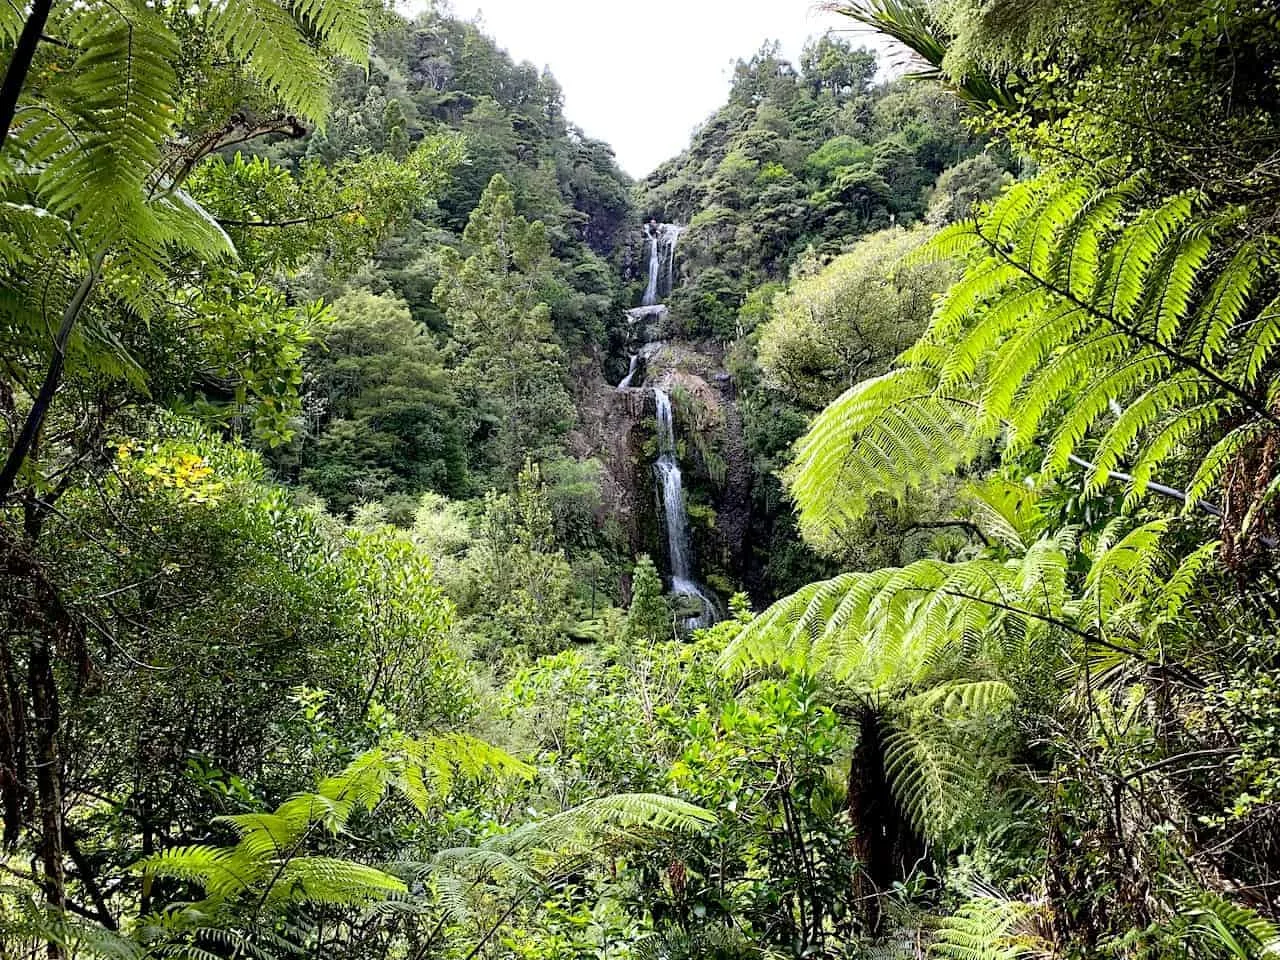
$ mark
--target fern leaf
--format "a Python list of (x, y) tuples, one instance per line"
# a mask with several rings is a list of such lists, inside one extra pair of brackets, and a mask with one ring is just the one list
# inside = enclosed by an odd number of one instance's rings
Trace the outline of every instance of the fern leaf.
[(1192, 214), (1192, 200), (1190, 194), (1175, 195), (1160, 207), (1143, 212), (1124, 232), (1106, 261), (1100, 297), (1093, 304), (1105, 314), (1123, 321), (1131, 320), (1141, 301), (1150, 272), (1158, 256), (1175, 232), (1186, 224)]
[(1251, 387), (1256, 383), (1260, 374), (1270, 361), (1280, 341), (1280, 295), (1263, 308), (1249, 326), (1232, 372), (1244, 386)]
[(941, 835), (972, 793), (972, 776), (957, 754), (954, 745), (944, 739), (930, 736), (923, 726), (909, 725), (895, 729), (885, 738), (884, 753), (886, 775), (900, 807), (915, 829), (926, 837), (935, 838)]
[(1206, 499), (1216, 486), (1229, 463), (1250, 444), (1257, 441), (1267, 433), (1268, 427), (1265, 423), (1255, 421), (1242, 425), (1229, 433), (1214, 445), (1203, 458), (1186, 491), (1187, 498), (1183, 513), (1188, 514), (1194, 511), (1199, 501)]
[(1196, 403), (1210, 392), (1210, 384), (1192, 370), (1175, 374), (1153, 385), (1126, 408), (1102, 439), (1094, 456), (1095, 469), (1090, 473), (1087, 489), (1099, 490), (1106, 484), (1110, 472), (1138, 439), (1140, 433), (1174, 410)]
[(1102, 268), (1101, 250), (1104, 237), (1112, 230), (1130, 197), (1136, 189), (1136, 182), (1131, 180), (1116, 187), (1097, 191), (1084, 203), (1063, 232), (1052, 269), (1052, 275), (1060, 287), (1079, 302), (1093, 303)]
[(1222, 355), (1229, 337), (1239, 323), (1260, 279), (1261, 265), (1259, 252), (1255, 244), (1247, 243), (1238, 250), (1226, 267), (1216, 278), (1193, 324), (1193, 338), (1203, 363), (1210, 366)]
[(1037, 955), (1041, 946), (1034, 938), (1019, 933), (1018, 928), (1031, 917), (1033, 911), (1029, 904), (990, 897), (979, 897), (966, 902), (956, 913), (942, 921), (929, 948), (929, 956), (952, 960), (1016, 960)]

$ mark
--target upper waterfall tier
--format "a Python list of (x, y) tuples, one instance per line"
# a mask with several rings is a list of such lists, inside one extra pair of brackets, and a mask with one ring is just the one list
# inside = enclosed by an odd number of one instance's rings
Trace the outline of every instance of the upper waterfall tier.
[(651, 307), (656, 305), (672, 291), (675, 279), (675, 256), (679, 238), (685, 227), (674, 224), (651, 222), (645, 226), (649, 257), (647, 286), (642, 301), (643, 307)]

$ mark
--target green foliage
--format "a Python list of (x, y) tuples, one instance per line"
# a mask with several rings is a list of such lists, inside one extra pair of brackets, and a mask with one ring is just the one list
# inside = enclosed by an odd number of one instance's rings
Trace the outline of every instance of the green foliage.
[(347, 510), (358, 500), (380, 499), (392, 493), (434, 491), (457, 496), (467, 490), (467, 462), (453, 387), (434, 339), (415, 322), (401, 300), (354, 290), (336, 300), (309, 367), (308, 405), (317, 411), (315, 438), (302, 447), (300, 479), (324, 498), (334, 510)]
[(774, 300), (770, 318), (759, 330), (758, 359), (767, 383), (777, 386), (790, 399), (812, 409), (819, 409), (853, 383), (879, 375), (922, 331), (932, 309), (933, 297), (944, 289), (952, 271), (945, 265), (901, 266), (899, 262), (928, 239), (922, 231), (891, 230), (866, 236), (851, 250), (811, 275), (799, 278)]
[(396, 737), (357, 757), (341, 773), (321, 781), (314, 792), (296, 794), (271, 813), (250, 813), (220, 818), (240, 836), (235, 847), (190, 846), (172, 848), (142, 861), (137, 867), (149, 878), (165, 877), (197, 883), (214, 906), (254, 899), (259, 910), (294, 903), (354, 905), (408, 893), (402, 880), (369, 865), (306, 853), (309, 841), (319, 834), (338, 835), (357, 811), (374, 812), (389, 789), (398, 792), (425, 816), (451, 788), (456, 773), (474, 777), (489, 771), (518, 776), (529, 772), (519, 761), (488, 745), (459, 734), (425, 741)]
[[(865, 509), (867, 498), (879, 493), (894, 495), (974, 458), (988, 443), (999, 442), (1008, 462), (1041, 445), (1040, 476), (1055, 478), (1076, 464), (1087, 463), (1087, 489), (1100, 490), (1115, 473), (1127, 482), (1130, 505), (1147, 496), (1157, 475), (1179, 468), (1185, 515), (1193, 514), (1244, 454), (1246, 446), (1266, 436), (1272, 420), (1258, 383), (1275, 335), (1271, 296), (1258, 273), (1269, 254), (1255, 242), (1233, 242), (1229, 222), (1196, 214), (1194, 198), (1183, 194), (1143, 211), (1130, 210), (1131, 181), (1113, 187), (1095, 177), (1061, 179), (1048, 175), (1013, 189), (979, 221), (947, 229), (930, 245), (934, 256), (967, 256), (966, 274), (939, 305), (928, 332), (894, 370), (852, 388), (825, 413), (797, 448), (798, 461), (789, 478), (807, 528), (820, 536)], [(1228, 522), (1232, 537), (1250, 540), (1264, 521), (1266, 480), (1260, 480)], [(1188, 467), (1175, 465), (1191, 437), (1216, 437)], [(1133, 462), (1131, 476), (1117, 470), (1125, 459)]]
[(929, 949), (929, 956), (960, 960), (1015, 960), (1039, 955), (1042, 945), (1018, 928), (1033, 914), (1031, 908), (1024, 903), (987, 897), (969, 900), (955, 913), (943, 920)]
[(632, 597), (625, 628), (627, 643), (634, 645), (653, 644), (670, 638), (673, 630), (673, 617), (666, 597), (661, 579), (651, 559), (643, 554), (638, 560), (634, 569), (631, 590)]
[(550, 253), (544, 225), (516, 215), (512, 188), (501, 175), (495, 175), (469, 220), (463, 239), (472, 253), (465, 259), (452, 249), (443, 251), (442, 279), (434, 295), (449, 321), (462, 358), (459, 370), (462, 390), (471, 419), (468, 440), (476, 441), (493, 432), (493, 463), (502, 478), (514, 478), (524, 458), (552, 451), (572, 420), (572, 404), (558, 367), (563, 355), (552, 330), (550, 310), (543, 298)]

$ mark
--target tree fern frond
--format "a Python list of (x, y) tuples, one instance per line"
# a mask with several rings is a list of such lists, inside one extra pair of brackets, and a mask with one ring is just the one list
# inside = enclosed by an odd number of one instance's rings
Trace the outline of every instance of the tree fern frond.
[(925, 837), (936, 838), (941, 834), (972, 795), (973, 775), (949, 741), (930, 734), (924, 725), (905, 725), (894, 728), (884, 740), (885, 773), (901, 809), (916, 830)]
[(995, 680), (948, 681), (907, 699), (903, 704), (908, 711), (924, 710), (937, 712), (951, 720), (977, 714), (991, 714), (1001, 711), (1013, 703), (1015, 695), (1011, 687), (1003, 681)]
[(358, 65), (364, 65), (369, 56), (372, 39), (372, 26), (367, 5), (359, 0), (290, 0), (289, 6), (293, 13), (312, 33), (320, 38), (325, 49)]
[(1098, 184), (1091, 178), (1079, 178), (1052, 185), (1050, 189), (1039, 191), (1042, 201), (1019, 232), (1013, 258), (1027, 266), (1032, 274), (1039, 276), (1050, 276), (1054, 257), (1065, 232), (1081, 213), (1088, 200), (1097, 192)]
[(967, 405), (954, 398), (932, 396), (935, 379), (932, 373), (915, 368), (906, 368), (856, 385), (823, 412), (796, 446), (794, 459), (785, 476), (800, 512), (802, 530), (817, 540), (843, 524), (845, 517), (860, 515), (870, 497), (881, 492), (901, 499), (906, 491), (948, 471), (973, 455)]
[(1131, 179), (1117, 186), (1098, 190), (1087, 199), (1064, 230), (1049, 275), (1058, 285), (1079, 302), (1093, 302), (1102, 269), (1101, 249), (1104, 237), (1111, 231), (1137, 187), (1137, 182)]
[(1062, 544), (1052, 538), (1034, 542), (1023, 557), (1002, 563), (985, 559), (953, 563), (927, 559), (905, 567), (847, 574), (811, 585), (773, 605), (739, 632), (723, 651), (719, 667), (730, 675), (765, 668), (777, 668), (827, 676), (853, 685), (919, 682), (952, 651), (965, 650), (971, 659), (982, 659), (972, 648), (974, 639), (991, 638), (1008, 627), (1026, 633), (1036, 623), (1060, 617), (1067, 597), (1066, 576), (1068, 560)]
[(1016, 266), (996, 257), (988, 257), (984, 261), (968, 270), (961, 280), (951, 286), (943, 296), (924, 337), (926, 341), (947, 341), (956, 334), (965, 320), (978, 305), (995, 298), (1024, 277)]
[(1206, 431), (1216, 423), (1231, 406), (1227, 401), (1216, 398), (1181, 411), (1167, 421), (1147, 442), (1139, 458), (1130, 472), (1133, 478), (1125, 503), (1125, 507), (1132, 507), (1146, 495), (1149, 486), (1162, 464), (1183, 450), (1186, 442)]
[(342, 905), (360, 904), (394, 895), (407, 894), (407, 887), (402, 880), (371, 866), (347, 860), (328, 857), (309, 856), (290, 858), (281, 868), (268, 889), (267, 896), (269, 902), (309, 902)]
[(1074, 401), (1049, 441), (1043, 468), (1046, 476), (1058, 475), (1068, 467), (1071, 455), (1075, 452), (1094, 423), (1111, 409), (1111, 405), (1119, 398), (1126, 397), (1156, 381), (1170, 372), (1172, 365), (1167, 356), (1146, 352), (1109, 371), (1108, 375), (1088, 384), (1086, 389)]
[(1142, 312), (1148, 318), (1156, 339), (1163, 344), (1173, 344), (1188, 313), (1199, 272), (1206, 262), (1212, 249), (1211, 237), (1203, 231), (1189, 231), (1187, 235), (1168, 247), (1166, 255), (1155, 272), (1154, 283), (1147, 293)]
[[(1082, 384), (1091, 382), (1101, 372), (1111, 370), (1114, 364), (1133, 355), (1132, 341), (1120, 333), (1102, 333), (1085, 337), (1066, 347), (1058, 350), (1056, 356), (1034, 373), (1032, 379), (1018, 389), (1016, 402), (1011, 405), (1008, 426), (1008, 435), (1005, 457), (1012, 460), (1034, 445), (1041, 425), (1052, 408), (1067, 396), (1079, 393)], [(1048, 349), (1037, 345), (1036, 350)]]
[(1033, 910), (1030, 905), (1017, 901), (980, 896), (969, 901), (940, 923), (927, 955), (945, 960), (1018, 960), (1037, 955), (1041, 946), (1035, 939), (1017, 929), (1032, 916)]
[(1016, 552), (1024, 553), (1032, 540), (1034, 532), (1040, 525), (1043, 518), (1037, 492), (1026, 485), (997, 478), (989, 478), (984, 480), (967, 482), (961, 493), (962, 498), (974, 510), (976, 524), (988, 536)]
[(1233, 430), (1215, 444), (1203, 458), (1186, 491), (1187, 500), (1184, 509), (1184, 514), (1190, 514), (1199, 502), (1207, 498), (1220, 480), (1229, 463), (1249, 445), (1268, 434), (1267, 424), (1256, 422), (1249, 422)]
[(1116, 468), (1143, 431), (1167, 415), (1170, 410), (1196, 403), (1211, 392), (1211, 383), (1193, 371), (1182, 371), (1156, 383), (1132, 402), (1124, 410), (1101, 440), (1093, 458), (1095, 468), (1089, 474), (1087, 490), (1100, 490), (1108, 481), (1110, 471)]
[(57, 27), (77, 54), (74, 65), (47, 92), (49, 99), (71, 115), (66, 120), (50, 109), (25, 115), (15, 132), (25, 162), (39, 170), (39, 194), (50, 210), (68, 219), (95, 253), (124, 239), (144, 247), (159, 242), (159, 229), (144, 203), (150, 174), (158, 166), (175, 114), (177, 40), (155, 11), (140, 3), (111, 3), (95, 0), (81, 5), (67, 6)]
[(1167, 518), (1147, 522), (1121, 534), (1126, 521), (1121, 518), (1108, 525), (1099, 543), (1086, 579), (1083, 609), (1102, 626), (1108, 624), (1120, 608), (1132, 606), (1144, 599), (1162, 583), (1161, 575), (1172, 567), (1171, 559), (1163, 548), (1163, 539), (1171, 524)]
[(1271, 360), (1280, 341), (1280, 295), (1261, 309), (1249, 326), (1242, 339), (1242, 349), (1237, 353), (1230, 373), (1247, 387), (1255, 385), (1261, 372)]
[(1149, 274), (1158, 256), (1176, 232), (1187, 224), (1193, 212), (1192, 196), (1184, 192), (1170, 198), (1162, 206), (1142, 212), (1124, 232), (1106, 260), (1099, 298), (1095, 298), (1094, 305), (1104, 313), (1124, 322), (1131, 319), (1140, 305)]
[(1192, 324), (1191, 342), (1205, 364), (1213, 364), (1224, 352), (1228, 339), (1241, 320), (1248, 303), (1253, 296), (1261, 274), (1261, 259), (1258, 247), (1252, 243), (1246, 243), (1239, 248), (1226, 267), (1215, 279)]
[[(210, 4), (207, 22), (212, 35), (229, 49), (236, 58), (245, 61), (253, 75), (290, 110), (319, 124), (327, 113), (330, 79), (322, 57), (299, 33), (297, 21), (292, 13), (274, 0), (228, 0)], [(363, 64), (368, 51), (356, 61)]]
[(1186, 897), (1181, 907), (1182, 916), (1191, 922), (1191, 933), (1203, 941), (1212, 944), (1234, 960), (1262, 960), (1280, 955), (1280, 927), (1251, 909), (1231, 902), (1214, 893), (1204, 892), (1196, 896)]

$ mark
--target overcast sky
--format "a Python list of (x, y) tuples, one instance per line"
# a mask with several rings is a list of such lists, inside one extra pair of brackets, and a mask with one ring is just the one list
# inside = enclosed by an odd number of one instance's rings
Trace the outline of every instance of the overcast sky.
[[(806, 39), (832, 28), (849, 30), (849, 20), (816, 9), (813, 0), (452, 0), (454, 13), (467, 20), (480, 13), (486, 32), (515, 58), (550, 68), (565, 91), (566, 115), (589, 135), (612, 144), (623, 169), (639, 179), (685, 147), (692, 129), (725, 101), (734, 59), (749, 57), (767, 39), (781, 40), (785, 54), (795, 62)], [(421, 1), (407, 0), (405, 10), (422, 9)]]

